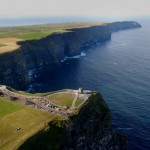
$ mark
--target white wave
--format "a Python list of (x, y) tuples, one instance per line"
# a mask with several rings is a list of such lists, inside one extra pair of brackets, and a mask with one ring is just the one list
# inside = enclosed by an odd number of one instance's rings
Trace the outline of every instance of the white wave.
[(30, 84), (27, 90), (27, 92), (32, 92), (33, 90), (33, 86)]
[(66, 61), (68, 59), (78, 59), (78, 58), (86, 56), (87, 55), (83, 52), (82, 51), (80, 55), (78, 55), (71, 57), (66, 56), (63, 60), (61, 60), (62, 63)]
[(31, 70), (30, 69), (28, 73), (29, 83), (33, 78), (34, 74), (37, 69), (32, 69)]
[(123, 128), (119, 127), (116, 129), (121, 130), (132, 130), (134, 128)]
[(126, 44), (124, 43), (119, 43), (121, 44), (111, 45), (106, 46), (109, 48), (117, 47), (120, 46), (118, 47), (122, 46), (126, 46)]
[(101, 45), (103, 43), (96, 43), (96, 45)]
[(126, 46), (126, 44), (124, 43), (120, 44), (123, 46)]

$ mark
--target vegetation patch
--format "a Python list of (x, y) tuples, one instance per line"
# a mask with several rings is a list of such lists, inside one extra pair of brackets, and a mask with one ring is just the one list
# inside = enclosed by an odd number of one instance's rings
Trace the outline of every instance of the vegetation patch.
[(37, 93), (33, 94), (35, 93), (30, 93), (23, 91), (15, 91), (16, 93), (27, 96), (44, 96), (50, 94), (50, 92), (41, 93)]
[(77, 100), (75, 104), (76, 108), (77, 107), (82, 104), (82, 103), (84, 100), (80, 98), (77, 98)]
[(26, 40), (40, 39), (45, 37), (54, 33), (62, 33), (67, 31), (64, 30), (50, 30), (52, 31), (42, 32), (28, 33), (22, 34), (24, 35), (17, 36), (20, 38)]
[(1, 44), (0, 42), (0, 47), (2, 47), (7, 46), (5, 44)]
[(9, 150), (16, 149), (27, 139), (32, 136), (40, 130), (44, 128), (48, 122), (49, 122), (55, 118), (55, 116), (54, 114), (50, 114), (43, 111), (38, 110), (20, 105), (14, 102), (8, 101), (5, 99), (1, 98), (0, 101), (0, 149), (3, 150)]
[(25, 150), (33, 148), (31, 149), (34, 150), (56, 150), (61, 149), (61, 145), (63, 142), (64, 137), (65, 133), (65, 120), (55, 120), (51, 122), (50, 122), (47, 126), (35, 135), (30, 138), (24, 143), (23, 144), (19, 149), (20, 150)]
[(75, 96), (74, 94), (67, 94), (63, 93), (59, 93), (57, 94), (53, 94), (48, 97), (49, 101), (56, 104), (63, 106), (65, 106), (70, 107), (72, 104), (72, 102)]
[(63, 23), (53, 24), (37, 25), (27, 26), (9, 27), (0, 27), (0, 53), (10, 52), (15, 50), (19, 48), (21, 46), (16, 43), (23, 40), (33, 40), (40, 39), (52, 34), (57, 33), (71, 32), (71, 29), (78, 28), (83, 28), (98, 25), (104, 25), (104, 23), (98, 22), (79, 22), (75, 23)]
[(4, 98), (0, 98), (0, 119), (1, 117), (6, 115), (20, 110), (24, 108), (24, 106), (20, 105), (17, 104), (17, 103), (9, 101), (8, 100)]
[(50, 24), (36, 25), (25, 26), (11, 27), (0, 27), (0, 38), (17, 37), (22, 37), (24, 39), (29, 39), (27, 38), (34, 39), (41, 38), (50, 34), (55, 33), (61, 33), (67, 31), (67, 29), (80, 28), (88, 27), (96, 25), (102, 25), (105, 23), (99, 22), (75, 22), (71, 23), (54, 23)]

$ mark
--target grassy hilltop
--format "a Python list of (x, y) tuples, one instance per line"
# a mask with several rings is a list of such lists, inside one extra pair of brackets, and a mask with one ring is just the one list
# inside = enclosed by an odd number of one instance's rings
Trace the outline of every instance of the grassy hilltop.
[[(0, 86), (0, 150), (48, 150), (71, 149), (84, 149), (86, 146), (91, 148), (94, 146), (103, 149), (111, 148), (117, 145), (120, 149), (125, 150), (127, 141), (126, 137), (122, 135), (117, 133), (112, 129), (111, 118), (111, 114), (109, 109), (107, 105), (102, 97), (99, 93), (93, 91), (85, 90), (81, 94), (80, 90), (73, 90), (69, 89), (58, 91), (46, 93), (31, 94), (21, 91), (17, 91), (9, 87), (5, 86)], [(95, 142), (93, 145), (93, 141)]]
[[(0, 149), (3, 150), (8, 150), (17, 149), (29, 138), (37, 134), (37, 136), (41, 138), (44, 133), (42, 132), (48, 132), (47, 138), (49, 138), (47, 140), (51, 141), (52, 150), (53, 149), (57, 149), (57, 146), (60, 146), (60, 142), (62, 142), (63, 137), (60, 137), (64, 135), (64, 128), (65, 130), (63, 123), (65, 119), (66, 121), (67, 116), (62, 114), (62, 115), (57, 113), (55, 108), (51, 108), (47, 106), (45, 106), (46, 109), (50, 108), (48, 112), (42, 110), (38, 110), (36, 107), (32, 108), (25, 104), (23, 101), (24, 98), (28, 99), (27, 101), (31, 100), (32, 102), (37, 104), (42, 107), (43, 106), (43, 102), (38, 101), (38, 104), (35, 100), (36, 98), (39, 99), (45, 99), (54, 105), (62, 107), (63, 111), (62, 109), (59, 113), (67, 111), (72, 107), (73, 100), (77, 97), (74, 93), (66, 92), (68, 90), (62, 90), (53, 92), (41, 93), (33, 94), (22, 91), (18, 91), (13, 89), (9, 87), (5, 87), (7, 88), (3, 90), (2, 86), (1, 85), (0, 94)], [(76, 101), (75, 106), (73, 106), (77, 108), (84, 100), (81, 98), (77, 98)], [(44, 141), (42, 139), (43, 143), (44, 145)], [(19, 130), (16, 129), (19, 128)], [(62, 125), (62, 130), (61, 128)]]
[(18, 41), (27, 40), (40, 39), (45, 37), (54, 33), (58, 33), (69, 32), (68, 29), (79, 28), (89, 27), (95, 25), (100, 25), (104, 23), (96, 22), (83, 22), (85, 23), (80, 22), (78, 23), (65, 23), (53, 24), (37, 25), (27, 26), (9, 27), (0, 27), (0, 53), (2, 53), (12, 51), (20, 47), (17, 44)]
[[(22, 142), (28, 138), (32, 135), (33, 135), (44, 127), (46, 123), (50, 122), (55, 116), (56, 115), (51, 114), (31, 108), (24, 106), (21, 105), (14, 102), (12, 102), (2, 98), (0, 98), (0, 142), (0, 149), (3, 150), (9, 150), (16, 149), (14, 148), (21, 144), (22, 144)], [(20, 130), (15, 130), (18, 128), (20, 128)]]

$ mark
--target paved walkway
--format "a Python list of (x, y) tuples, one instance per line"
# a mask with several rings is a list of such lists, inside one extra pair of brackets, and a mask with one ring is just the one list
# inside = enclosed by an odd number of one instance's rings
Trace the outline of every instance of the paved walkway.
[(38, 96), (30, 96), (24, 95), (11, 91), (5, 86), (0, 86), (0, 92), (1, 92), (5, 95), (2, 97), (5, 97), (11, 100), (13, 100), (12, 98), (16, 99), (16, 102), (21, 103), (28, 106), (48, 112), (63, 116), (67, 116), (71, 114), (72, 112), (72, 108), (74, 108), (78, 98), (80, 98), (84, 100), (78, 107), (79, 107), (88, 99), (91, 94), (91, 93), (88, 94), (86, 93), (90, 91), (84, 91), (86, 92), (82, 94), (78, 94), (78, 90), (70, 90), (62, 91), (55, 93), (53, 93), (50, 95), (62, 93), (67, 94), (74, 94), (75, 96), (72, 102), (72, 104), (70, 108), (66, 109), (64, 107), (57, 104), (52, 103), (48, 100), (47, 96), (40, 97)]
[(76, 93), (75, 97), (72, 102), (72, 106), (70, 107), (74, 108), (77, 100), (78, 98), (78, 93)]

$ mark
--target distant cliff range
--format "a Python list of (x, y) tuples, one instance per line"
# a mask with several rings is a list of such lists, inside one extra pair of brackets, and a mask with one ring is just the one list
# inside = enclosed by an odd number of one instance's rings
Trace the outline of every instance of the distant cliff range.
[(29, 71), (33, 69), (48, 65), (52, 65), (58, 63), (60, 63), (67, 55), (67, 57), (71, 57), (76, 55), (80, 55), (84, 48), (85, 51), (86, 47), (94, 45), (98, 43), (107, 42), (105, 41), (111, 40), (111, 33), (116, 31), (136, 28), (140, 28), (142, 26), (138, 23), (133, 21), (125, 21), (123, 22), (117, 22), (94, 26), (82, 28), (69, 29), (68, 32), (60, 33), (53, 34), (41, 39), (37, 40), (33, 40), (21, 41), (18, 43), (20, 47), (14, 51), (7, 53), (1, 54), (0, 57), (0, 84), (3, 84), (11, 86), (17, 89), (21, 89), (24, 90), (28, 87), (29, 79)]

